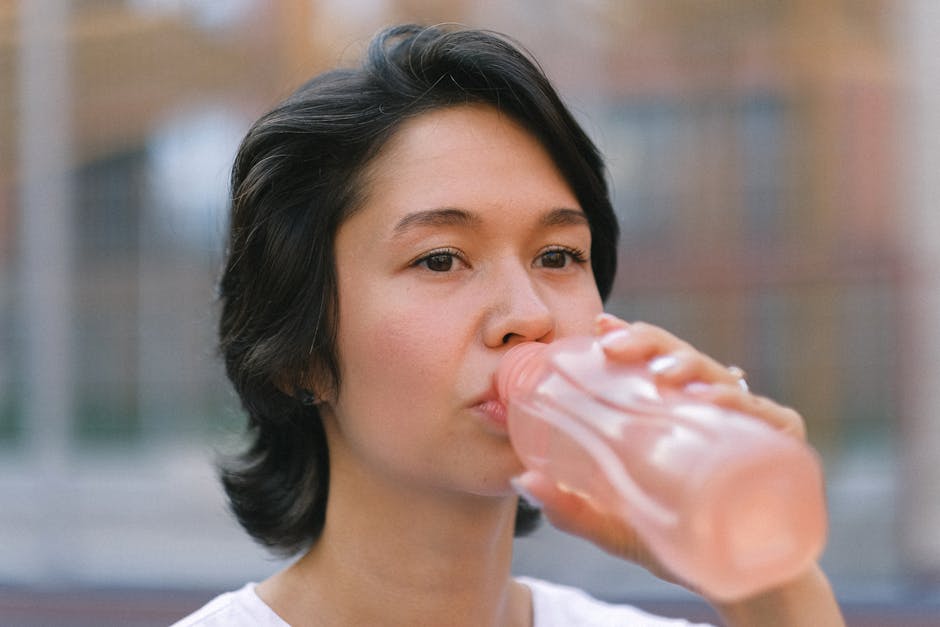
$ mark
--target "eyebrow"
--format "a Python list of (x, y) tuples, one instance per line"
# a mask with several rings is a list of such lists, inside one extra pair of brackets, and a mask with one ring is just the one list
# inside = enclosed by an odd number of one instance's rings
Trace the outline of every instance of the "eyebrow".
[(481, 223), (481, 218), (465, 210), (454, 208), (439, 208), (435, 209), (418, 211), (407, 214), (394, 226), (394, 234), (399, 235), (413, 228), (428, 226), (434, 227), (443, 226), (475, 226)]
[[(414, 228), (423, 227), (458, 226), (468, 227), (477, 226), (483, 222), (480, 217), (466, 210), (448, 207), (414, 212), (405, 215), (395, 226), (392, 233), (396, 236)], [(539, 221), (540, 226), (547, 227), (578, 225), (589, 225), (588, 219), (585, 214), (580, 210), (568, 208), (557, 208), (543, 215)]]
[(557, 208), (544, 215), (540, 220), (540, 224), (545, 227), (580, 225), (589, 225), (589, 222), (585, 214), (581, 210), (568, 208)]

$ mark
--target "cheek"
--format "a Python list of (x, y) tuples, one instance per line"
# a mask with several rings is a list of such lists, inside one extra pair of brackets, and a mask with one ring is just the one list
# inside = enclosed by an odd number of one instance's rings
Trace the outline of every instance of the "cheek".
[(444, 323), (450, 316), (436, 308), (415, 306), (414, 300), (406, 298), (397, 303), (393, 298), (379, 296), (369, 302), (358, 302), (346, 304), (355, 315), (340, 320), (346, 325), (340, 327), (339, 357), (343, 375), (341, 398), (355, 401), (362, 411), (373, 412), (398, 413), (408, 408), (414, 410), (445, 394), (452, 383), (449, 378), (453, 371), (446, 362), (455, 355), (454, 332)]
[(448, 418), (453, 408), (453, 397), (460, 351), (453, 339), (453, 334), (444, 329), (442, 321), (449, 317), (436, 308), (397, 306), (385, 298), (380, 305), (374, 307), (365, 302), (357, 303), (355, 321), (347, 320), (348, 326), (340, 329), (339, 355), (342, 378), (339, 394), (334, 410), (347, 448), (366, 456), (390, 472), (407, 466), (426, 470), (441, 448), (440, 439), (450, 428)]
[(603, 304), (595, 286), (591, 283), (566, 293), (560, 293), (552, 305), (556, 316), (556, 329), (557, 337), (562, 337), (574, 335), (592, 335), (594, 326), (594, 321), (597, 315), (603, 312)]

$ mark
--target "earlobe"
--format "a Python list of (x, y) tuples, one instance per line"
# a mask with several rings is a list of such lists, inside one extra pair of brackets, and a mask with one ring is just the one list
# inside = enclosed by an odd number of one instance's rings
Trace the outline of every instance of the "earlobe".
[(313, 407), (327, 402), (330, 395), (324, 389), (329, 390), (328, 386), (319, 385), (321, 378), (308, 373), (300, 376), (280, 376), (273, 382), (281, 393), (306, 407)]
[(313, 406), (318, 404), (319, 400), (312, 390), (306, 389), (298, 389), (295, 393), (294, 397), (304, 406)]

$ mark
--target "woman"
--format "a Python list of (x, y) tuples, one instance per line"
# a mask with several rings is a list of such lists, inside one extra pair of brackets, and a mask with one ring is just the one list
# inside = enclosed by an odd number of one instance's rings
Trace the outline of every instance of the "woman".
[[(798, 414), (741, 390), (735, 374), (657, 327), (623, 322), (601, 312), (615, 271), (617, 226), (609, 200), (600, 156), (535, 65), (516, 48), (492, 33), (406, 26), (387, 30), (375, 38), (362, 68), (331, 72), (314, 79), (255, 124), (241, 146), (233, 171), (233, 203), (228, 259), (221, 283), (221, 345), (230, 377), (249, 416), (251, 448), (222, 471), (223, 482), (238, 520), (257, 541), (284, 555), (302, 555), (294, 564), (259, 584), (219, 597), (179, 625), (470, 625), (507, 626), (684, 624), (597, 602), (574, 590), (510, 576), (513, 535), (533, 528), (539, 512), (516, 496), (521, 491), (556, 525), (675, 581), (647, 552), (630, 527), (606, 518), (578, 496), (561, 491), (537, 473), (524, 473), (507, 439), (504, 408), (494, 392), (493, 375), (501, 355), (521, 341), (549, 342), (571, 334), (604, 333), (608, 359), (625, 361), (659, 359), (658, 376), (680, 385), (698, 381), (699, 394), (797, 432), (803, 428)], [(839, 625), (842, 621), (824, 575), (815, 567), (789, 584), (735, 604), (715, 605), (730, 625)]]

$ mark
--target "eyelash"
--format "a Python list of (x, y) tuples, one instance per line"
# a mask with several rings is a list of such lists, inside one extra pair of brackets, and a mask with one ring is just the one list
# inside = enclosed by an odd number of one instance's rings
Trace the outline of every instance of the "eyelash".
[(553, 246), (539, 252), (539, 258), (549, 253), (555, 253), (559, 252), (567, 254), (573, 262), (580, 264), (586, 263), (588, 261), (588, 257), (584, 250), (577, 248), (562, 246)]
[[(541, 258), (550, 253), (562, 253), (567, 255), (573, 263), (582, 264), (587, 263), (588, 259), (586, 253), (582, 249), (563, 246), (552, 246), (539, 252), (538, 257)], [(436, 257), (442, 257), (447, 256), (466, 263), (460, 251), (452, 248), (442, 248), (430, 251), (413, 261), (411, 265), (416, 267), (424, 264), (426, 268), (430, 260)], [(447, 270), (434, 271), (443, 273), (451, 269)], [(432, 270), (428, 266), (427, 270)]]
[[(427, 266), (428, 262), (435, 257), (449, 256), (465, 263), (464, 259), (459, 250), (451, 248), (441, 248), (432, 250), (415, 260), (411, 265), (416, 267), (423, 265)], [(427, 270), (431, 270), (428, 266)], [(437, 271), (441, 273), (445, 271)]]

